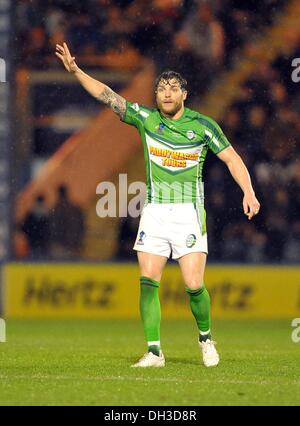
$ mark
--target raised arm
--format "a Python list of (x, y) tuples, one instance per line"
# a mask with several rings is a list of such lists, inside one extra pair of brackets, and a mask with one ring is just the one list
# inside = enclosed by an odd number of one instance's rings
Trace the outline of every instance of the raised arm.
[(123, 120), (125, 114), (126, 108), (126, 100), (100, 81), (96, 80), (85, 73), (76, 65), (75, 58), (71, 54), (66, 43), (63, 43), (63, 46), (56, 44), (56, 56), (61, 60), (65, 67), (67, 71), (73, 74), (84, 88), (88, 92), (94, 97), (108, 106)]
[(258, 214), (260, 208), (260, 204), (257, 199), (254, 192), (251, 182), (250, 176), (248, 171), (244, 163), (241, 158), (237, 153), (231, 145), (218, 154), (219, 158), (226, 163), (231, 174), (235, 180), (241, 188), (244, 194), (243, 203), (243, 207), (245, 215), (246, 215), (250, 221), (254, 215)]

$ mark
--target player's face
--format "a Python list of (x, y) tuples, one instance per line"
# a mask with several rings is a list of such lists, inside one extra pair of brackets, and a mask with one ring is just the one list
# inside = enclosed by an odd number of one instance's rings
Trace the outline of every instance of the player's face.
[(172, 116), (174, 115), (183, 108), (183, 104), (185, 99), (186, 99), (187, 93), (186, 91), (182, 89), (179, 83), (176, 79), (172, 79), (167, 81), (165, 80), (161, 80), (158, 85), (156, 93), (156, 97), (157, 105), (161, 112), (165, 113), (167, 115)]

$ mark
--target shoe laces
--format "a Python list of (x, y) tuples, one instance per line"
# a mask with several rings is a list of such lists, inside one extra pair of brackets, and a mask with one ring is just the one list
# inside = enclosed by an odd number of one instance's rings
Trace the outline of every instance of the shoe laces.
[(145, 353), (139, 361), (140, 362), (144, 361), (148, 358), (151, 353), (150, 352), (146, 352), (148, 353)]
[(215, 346), (218, 344), (214, 341), (209, 339), (204, 342), (201, 342), (203, 346), (203, 348), (206, 353), (210, 351), (215, 349)]
[(142, 358), (137, 362), (142, 363), (148, 360), (148, 358), (152, 358), (151, 357), (156, 355), (152, 354), (154, 353), (149, 352), (145, 353), (142, 357)]

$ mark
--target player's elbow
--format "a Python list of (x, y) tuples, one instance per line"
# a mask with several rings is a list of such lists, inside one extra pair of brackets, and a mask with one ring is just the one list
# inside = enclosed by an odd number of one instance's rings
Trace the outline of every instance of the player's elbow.
[(233, 152), (227, 159), (226, 163), (228, 167), (233, 167), (243, 165), (243, 161), (239, 154), (235, 152)]

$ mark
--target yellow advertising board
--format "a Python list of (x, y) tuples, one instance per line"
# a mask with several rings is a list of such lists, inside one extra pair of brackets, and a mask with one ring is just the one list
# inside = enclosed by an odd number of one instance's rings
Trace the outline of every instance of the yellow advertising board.
[[(137, 264), (80, 264), (72, 263), (60, 264), (52, 263), (44, 264), (10, 263), (5, 266), (3, 273), (5, 318), (139, 318), (139, 270)], [(205, 275), (205, 283), (211, 295), (213, 318), (289, 318), (300, 317), (300, 267), (268, 266), (261, 267), (245, 266), (208, 266)], [(160, 298), (163, 318), (190, 318), (189, 302), (178, 265), (171, 264), (166, 267), (161, 281)]]

